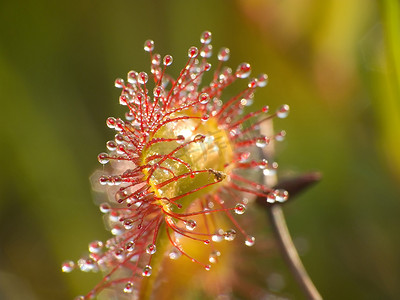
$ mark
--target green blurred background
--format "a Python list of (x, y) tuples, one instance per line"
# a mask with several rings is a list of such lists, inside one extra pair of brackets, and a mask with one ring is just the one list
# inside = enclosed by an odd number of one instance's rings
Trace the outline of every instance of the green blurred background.
[[(0, 4), (0, 95), (1, 99), (0, 258), (0, 299), (72, 299), (75, 295), (88, 291), (98, 277), (80, 273), (62, 274), (59, 266), (64, 259), (76, 259), (85, 252), (89, 241), (107, 237), (100, 214), (92, 199), (89, 177), (98, 166), (97, 155), (105, 149), (105, 142), (114, 135), (105, 125), (106, 116), (121, 116), (122, 111), (118, 104), (119, 91), (113, 87), (113, 81), (131, 69), (148, 71), (148, 56), (143, 51), (143, 41), (154, 38), (157, 52), (174, 55), (174, 73), (183, 65), (188, 47), (199, 44), (199, 35), (204, 30), (212, 30), (214, 50), (226, 45), (232, 51), (230, 66), (234, 67), (243, 60), (252, 64), (255, 73), (266, 72), (270, 77), (270, 85), (256, 93), (257, 107), (267, 104), (274, 108), (283, 103), (291, 104), (291, 116), (276, 126), (287, 130), (287, 140), (279, 146), (277, 159), (283, 176), (317, 170), (323, 173), (323, 181), (284, 208), (294, 238), (302, 242), (304, 253), (302, 258), (317, 287), (325, 299), (400, 299), (400, 133), (400, 84), (400, 8), (397, 0), (348, 0), (226, 0), (186, 1), (182, 0), (156, 1), (45, 1), (41, 0), (11, 1), (2, 0)], [(287, 283), (281, 292), (293, 299), (304, 299), (282, 265), (276, 272), (283, 275)]]

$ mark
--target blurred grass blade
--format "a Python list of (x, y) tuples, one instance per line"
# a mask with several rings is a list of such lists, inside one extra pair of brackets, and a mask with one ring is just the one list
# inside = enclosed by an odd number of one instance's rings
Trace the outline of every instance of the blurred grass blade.
[(381, 90), (379, 94), (379, 110), (381, 126), (381, 143), (382, 149), (385, 149), (385, 155), (388, 157), (389, 165), (400, 179), (400, 153), (398, 150), (400, 147), (400, 142), (398, 138), (398, 133), (400, 126), (400, 5), (399, 1), (383, 0), (380, 3), (382, 18), (385, 47), (386, 69), (386, 73), (379, 84)]

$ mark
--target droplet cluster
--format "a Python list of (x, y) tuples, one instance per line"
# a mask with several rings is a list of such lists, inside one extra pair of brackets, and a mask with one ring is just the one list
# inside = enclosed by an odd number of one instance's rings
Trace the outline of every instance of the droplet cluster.
[[(208, 84), (202, 83), (203, 75), (213, 69), (208, 59), (212, 56), (211, 33), (206, 30), (200, 37), (201, 46), (188, 48), (188, 61), (176, 78), (167, 73), (167, 68), (173, 64), (173, 57), (169, 55), (162, 56), (154, 52), (155, 46), (152, 40), (144, 42), (144, 50), (150, 54), (150, 73), (145, 72), (129, 71), (126, 80), (119, 78), (115, 80), (115, 86), (121, 89), (119, 103), (128, 108), (124, 119), (108, 117), (105, 124), (116, 132), (114, 138), (106, 143), (107, 152), (98, 154), (98, 162), (105, 166), (105, 173), (98, 180), (110, 197), (110, 201), (100, 205), (100, 210), (106, 217), (106, 224), (113, 236), (105, 242), (97, 241), (90, 242), (88, 255), (75, 262), (67, 261), (62, 264), (62, 271), (69, 272), (76, 268), (86, 272), (102, 271), (106, 274), (102, 281), (88, 294), (78, 299), (89, 299), (105, 288), (115, 287), (125, 294), (140, 293), (141, 283), (146, 277), (153, 276), (157, 269), (152, 264), (152, 256), (166, 254), (173, 260), (185, 257), (209, 270), (219, 259), (218, 243), (235, 241), (239, 235), (247, 246), (254, 246), (255, 238), (247, 234), (235, 219), (245, 213), (249, 202), (247, 198), (263, 197), (268, 204), (287, 201), (288, 191), (272, 189), (245, 176), (243, 172), (250, 170), (268, 176), (276, 172), (277, 163), (253, 157), (254, 149), (263, 148), (269, 145), (271, 141), (282, 141), (286, 134), (283, 130), (268, 137), (259, 133), (260, 124), (274, 118), (285, 118), (289, 111), (289, 105), (283, 105), (271, 114), (268, 105), (257, 111), (244, 114), (244, 108), (253, 104), (255, 89), (268, 85), (268, 77), (265, 73), (251, 79), (252, 68), (249, 63), (241, 63), (234, 71), (223, 64), (230, 59), (230, 49), (221, 48), (217, 55), (217, 65)], [(192, 256), (185, 246), (186, 240), (195, 241), (209, 253), (208, 260), (203, 262)], [(249, 78), (244, 90), (233, 96), (225, 95), (224, 90), (236, 81)], [(231, 220), (235, 228), (219, 228), (218, 223), (219, 214)], [(169, 240), (170, 246), (166, 248), (165, 243), (157, 243), (161, 239)]]

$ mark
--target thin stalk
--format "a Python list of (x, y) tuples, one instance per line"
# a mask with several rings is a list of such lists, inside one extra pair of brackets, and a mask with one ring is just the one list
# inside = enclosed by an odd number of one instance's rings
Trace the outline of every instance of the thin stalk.
[(291, 271), (295, 279), (307, 298), (307, 299), (312, 300), (322, 300), (322, 298), (309, 276), (304, 266), (301, 261), (293, 242), (287, 226), (282, 208), (278, 205), (271, 205), (267, 210), (267, 211), (272, 228), (280, 248), (283, 256)]
[[(288, 229), (282, 209), (280, 204), (271, 204), (266, 202), (264, 198), (258, 196), (256, 202), (265, 208), (268, 214), (271, 226), (283, 256), (294, 278), (309, 300), (322, 300), (322, 298), (305, 269), (305, 268), (301, 261)], [(284, 189), (288, 191), (290, 196), (288, 202), (291, 202), (295, 196), (321, 179), (321, 174), (317, 172), (304, 174), (292, 179), (281, 182), (278, 182), (277, 175), (273, 174), (264, 177), (264, 185), (278, 189)], [(274, 131), (272, 122), (266, 122), (260, 126), (261, 132), (266, 136), (272, 136)], [(263, 156), (268, 159), (274, 157), (274, 142), (268, 147), (264, 148), (263, 152)]]

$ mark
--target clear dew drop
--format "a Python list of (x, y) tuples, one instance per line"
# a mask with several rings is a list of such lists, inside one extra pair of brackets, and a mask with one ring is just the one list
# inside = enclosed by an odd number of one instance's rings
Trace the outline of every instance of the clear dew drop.
[(197, 224), (195, 220), (190, 220), (192, 219), (185, 221), (185, 225), (186, 229), (192, 231), (196, 228)]
[(117, 154), (121, 155), (126, 153), (126, 146), (123, 144), (119, 144), (121, 145), (118, 145), (116, 150)]
[(123, 292), (129, 294), (133, 292), (133, 283), (131, 282), (130, 282), (126, 283), (126, 284), (123, 291), (125, 291)]
[(178, 249), (174, 248), (170, 251), (169, 256), (169, 257), (171, 260), (175, 260), (179, 258), (179, 256), (180, 258), (182, 254)]
[(276, 202), (276, 197), (274, 193), (272, 192), (268, 194), (266, 198), (266, 200), (268, 203), (272, 203), (271, 204)]
[(118, 77), (115, 81), (115, 87), (119, 88), (123, 88), (125, 85), (125, 83), (123, 79), (119, 78)]
[(123, 248), (118, 248), (120, 249), (117, 249), (114, 253), (115, 258), (120, 261), (124, 260), (125, 258), (125, 253)]
[(177, 137), (177, 143), (182, 144), (185, 142), (185, 137), (182, 135), (177, 135), (176, 139)]
[(133, 220), (129, 219), (127, 219), (123, 221), (123, 225), (126, 230), (129, 230), (133, 228), (134, 227), (134, 223)]
[[(137, 92), (136, 95), (137, 102), (138, 104), (143, 101), (145, 97), (143, 93), (139, 92)], [(147, 73), (143, 72), (140, 72), (145, 74), (142, 74), (142, 76), (144, 79), (143, 81), (142, 79), (140, 83), (144, 82), (145, 84), (144, 80), (145, 81)], [(141, 74), (137, 75), (140, 76), (140, 75)]]
[(263, 148), (267, 146), (270, 140), (268, 138), (264, 137), (261, 137), (257, 139), (256, 142), (256, 146), (260, 148)]
[(258, 81), (258, 87), (265, 87), (268, 83), (268, 75), (266, 74), (260, 74), (257, 79)]
[(218, 229), (212, 236), (212, 241), (215, 242), (221, 242), (224, 238), (224, 231), (222, 229)]
[(125, 249), (129, 252), (133, 251), (135, 248), (135, 243), (132, 241), (130, 241), (125, 244)]
[(255, 237), (251, 236), (248, 236), (245, 241), (245, 245), (250, 247), (254, 245), (255, 243)]
[(243, 98), (240, 100), (240, 104), (243, 106), (249, 106), (248, 101), (247, 99)]
[(249, 81), (248, 86), (250, 88), (255, 89), (258, 85), (258, 80), (254, 78), (253, 78)]
[(277, 189), (273, 192), (275, 196), (275, 200), (278, 202), (284, 202), (288, 200), (289, 196), (289, 192), (283, 189)]
[(236, 235), (236, 231), (233, 229), (229, 229), (231, 230), (227, 230), (224, 234), (224, 239), (227, 241), (233, 241), (235, 239)]
[(231, 76), (233, 71), (232, 70), (230, 67), (227, 67), (223, 68), (221, 75), (223, 75), (224, 78), (227, 79)]
[(204, 267), (206, 271), (209, 271), (211, 269), (211, 265), (205, 265)]
[(120, 185), (122, 182), (122, 177), (120, 176), (114, 176), (113, 179), (115, 185)]
[(150, 52), (154, 50), (154, 41), (152, 40), (146, 40), (144, 44), (144, 49), (146, 52)]
[(218, 60), (221, 61), (225, 61), (229, 60), (230, 55), (230, 51), (229, 48), (221, 48), (218, 54)]
[(276, 174), (278, 166), (278, 163), (276, 162), (272, 162), (274, 163), (269, 164), (268, 168), (267, 168), (263, 170), (263, 174), (266, 176), (271, 176)]
[(151, 266), (150, 265), (146, 265), (143, 269), (142, 274), (143, 277), (147, 277), (151, 276), (152, 270)]
[(120, 226), (116, 225), (117, 226), (112, 227), (111, 232), (112, 234), (118, 236), (116, 235), (121, 235), (124, 231)]
[(193, 141), (197, 143), (203, 143), (206, 137), (206, 136), (201, 134), (197, 134), (197, 135), (193, 137)]
[(229, 135), (232, 137), (237, 137), (241, 132), (242, 131), (238, 128), (233, 128), (235, 129), (231, 129), (229, 132)]
[(115, 151), (117, 146), (115, 142), (113, 141), (108, 141), (106, 144), (107, 149), (110, 151)]
[(115, 211), (112, 211), (109, 215), (109, 220), (112, 222), (118, 222), (120, 218), (120, 216), (119, 212), (114, 210)]
[(218, 259), (218, 258), (221, 254), (220, 251), (215, 250), (211, 252), (209, 256), (209, 262), (212, 263), (217, 263)]
[(116, 131), (122, 131), (124, 129), (125, 123), (123, 120), (118, 118), (115, 123), (115, 127), (114, 127)]
[(156, 252), (156, 245), (154, 244), (149, 244), (146, 248), (146, 253), (147, 253), (151, 255), (155, 254)]
[(136, 84), (137, 80), (138, 73), (135, 71), (129, 71), (127, 77), (128, 82), (132, 84)]
[(128, 96), (126, 95), (122, 95), (119, 97), (119, 101), (120, 105), (126, 106), (128, 104), (129, 100)]
[(268, 162), (266, 159), (261, 159), (263, 160), (259, 163), (259, 167), (261, 170), (265, 170), (268, 166), (269, 163)]
[(153, 89), (153, 93), (154, 97), (158, 98), (164, 95), (164, 88), (162, 86), (158, 86)]
[(199, 102), (202, 104), (207, 104), (209, 102), (210, 98), (210, 97), (207, 93), (203, 93), (199, 95)]
[(275, 140), (279, 142), (284, 141), (284, 140), (286, 136), (286, 131), (282, 130), (282, 131), (275, 135)]
[(251, 96), (254, 94), (252, 94), (244, 100), (247, 102), (245, 102), (245, 106), (247, 107), (251, 106), (254, 102), (254, 101), (253, 97), (255, 96)]
[(80, 270), (84, 272), (95, 271), (97, 270), (97, 267), (95, 261), (91, 258), (82, 258), (78, 260), (78, 263)]
[(251, 153), (249, 152), (243, 152), (238, 155), (238, 160), (240, 163), (244, 163), (248, 161), (251, 155)]
[(154, 54), (152, 58), (152, 59), (151, 63), (156, 66), (159, 66), (161, 62), (161, 55), (159, 54)]
[(62, 263), (62, 272), (68, 273), (74, 270), (75, 268), (75, 263), (72, 261), (66, 261)]
[(85, 300), (85, 297), (83, 296), (78, 296), (73, 299), (75, 300)]
[(104, 185), (103, 186), (107, 184), (108, 182), (108, 177), (106, 176), (101, 176), (99, 179), (99, 181), (100, 185)]
[(163, 62), (164, 66), (169, 66), (171, 65), (173, 61), (173, 57), (170, 55), (165, 55), (163, 59)]
[(133, 111), (128, 111), (125, 113), (125, 117), (127, 121), (131, 122), (135, 120), (135, 115), (131, 112)]
[(251, 72), (251, 68), (250, 64), (246, 63), (241, 63), (236, 70), (235, 75), (238, 78), (247, 78), (249, 76)]
[(88, 247), (89, 248), (89, 252), (92, 253), (100, 253), (103, 247), (103, 242), (99, 241), (94, 241), (90, 243)]
[(210, 44), (210, 43), (212, 39), (212, 33), (209, 31), (205, 31), (201, 34), (200, 41), (203, 44)]
[(193, 46), (189, 48), (188, 53), (188, 57), (190, 58), (194, 58), (198, 56), (198, 52), (199, 52), (197, 47), (195, 47)]
[(102, 203), (99, 207), (100, 211), (103, 213), (109, 213), (111, 210), (111, 206), (107, 203)]
[[(115, 193), (115, 199), (118, 203), (122, 203), (127, 197), (128, 196), (128, 192), (125, 190), (119, 190), (119, 191)], [(127, 220), (129, 220), (128, 218)]]
[(236, 214), (240, 215), (244, 214), (244, 213), (246, 209), (245, 205), (240, 203), (236, 204), (234, 211)]
[(106, 153), (100, 153), (98, 156), (98, 160), (100, 164), (104, 164), (103, 165), (108, 163), (109, 161), (109, 155)]
[(276, 112), (276, 116), (279, 118), (286, 118), (288, 116), (290, 108), (289, 109), (289, 105), (285, 104), (283, 105), (279, 108), (278, 109)]
[(203, 70), (207, 72), (208, 71), (211, 69), (212, 65), (211, 64), (207, 62), (207, 63), (204, 64)]
[(124, 137), (123, 135), (118, 133), (118, 134), (115, 135), (115, 142), (119, 145), (123, 144), (124, 143), (125, 143)]
[[(200, 56), (204, 58), (208, 58), (212, 56), (212, 45), (207, 45), (203, 47), (200, 52)], [(208, 71), (207, 69), (206, 71)]]
[(113, 129), (115, 127), (116, 119), (113, 117), (109, 117), (108, 119), (107, 117), (106, 124), (108, 127)]
[(208, 121), (209, 119), (209, 115), (204, 115), (201, 117), (201, 121), (204, 122)]
[(144, 84), (147, 83), (148, 79), (148, 74), (145, 72), (140, 72), (138, 75), (138, 81), (140, 84)]

